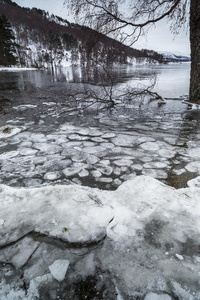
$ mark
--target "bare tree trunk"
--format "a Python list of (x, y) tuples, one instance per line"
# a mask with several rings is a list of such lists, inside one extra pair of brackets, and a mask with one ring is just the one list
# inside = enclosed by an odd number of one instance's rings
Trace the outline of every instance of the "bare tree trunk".
[(200, 104), (200, 0), (189, 0), (191, 1), (190, 8), (190, 33), (191, 55), (191, 64), (190, 95), (190, 102), (192, 102)]

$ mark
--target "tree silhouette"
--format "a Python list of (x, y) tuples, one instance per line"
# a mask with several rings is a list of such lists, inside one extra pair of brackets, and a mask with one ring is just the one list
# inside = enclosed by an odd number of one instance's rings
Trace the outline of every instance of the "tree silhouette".
[(14, 36), (12, 32), (11, 26), (8, 20), (4, 14), (0, 16), (0, 65), (8, 66), (11, 65), (15, 65), (17, 62), (15, 55), (15, 47), (16, 45), (14, 41)]

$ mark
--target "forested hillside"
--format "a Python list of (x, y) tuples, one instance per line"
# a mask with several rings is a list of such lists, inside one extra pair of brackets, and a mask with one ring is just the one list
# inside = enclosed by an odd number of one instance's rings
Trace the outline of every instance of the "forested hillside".
[(4, 14), (8, 19), (12, 26), (16, 44), (18, 45), (16, 48), (18, 61), (21, 66), (31, 66), (42, 67), (50, 65), (52, 66), (77, 64), (80, 63), (88, 67), (92, 65), (103, 63), (109, 64), (116, 63), (126, 64), (136, 59), (140, 60), (144, 58), (150, 60), (154, 59), (158, 61), (162, 61), (162, 55), (152, 51), (142, 50), (142, 51), (131, 48), (113, 39), (107, 37), (89, 28), (81, 26), (77, 24), (73, 24), (55, 15), (51, 15), (47, 12), (36, 8), (31, 9), (27, 8), (22, 8), (15, 3), (9, 0), (2, 0), (0, 3), (0, 15)]

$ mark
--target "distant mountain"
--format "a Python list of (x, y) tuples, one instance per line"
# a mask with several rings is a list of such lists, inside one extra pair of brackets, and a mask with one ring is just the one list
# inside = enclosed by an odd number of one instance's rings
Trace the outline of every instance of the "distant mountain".
[(31, 9), (27, 8), (23, 8), (10, 0), (0, 0), (0, 15), (5, 14), (11, 24), (15, 38), (16, 43), (18, 44), (17, 51), (18, 60), (21, 66), (34, 66), (38, 67), (57, 66), (61, 65), (65, 66), (73, 64), (80, 64), (86, 68), (103, 63), (110, 64), (114, 63), (125, 64), (143, 60), (150, 61), (162, 61), (162, 55), (154, 51), (146, 50), (137, 50), (124, 45), (117, 41), (95, 31), (87, 27), (81, 26), (77, 24), (73, 24), (66, 20), (54, 15), (50, 15), (46, 11), (35, 8)]
[(172, 53), (171, 52), (163, 51), (164, 52), (159, 52), (162, 56), (163, 54), (163, 60), (166, 62), (187, 62), (191, 61), (191, 58), (190, 57), (178, 52)]

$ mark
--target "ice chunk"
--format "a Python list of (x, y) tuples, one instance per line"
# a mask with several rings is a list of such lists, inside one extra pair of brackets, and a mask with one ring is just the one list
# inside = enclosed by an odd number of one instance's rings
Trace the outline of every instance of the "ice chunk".
[(187, 184), (189, 187), (200, 188), (200, 176), (197, 177), (188, 181)]
[(133, 164), (131, 167), (132, 169), (138, 171), (140, 171), (144, 168), (139, 164)]
[(3, 300), (22, 300), (20, 299), (27, 300), (36, 300), (32, 297), (27, 296), (25, 291), (21, 289), (17, 286), (18, 287), (14, 287), (13, 284), (5, 284), (7, 283), (4, 280), (0, 281), (0, 299)]
[(111, 139), (112, 143), (116, 146), (131, 147), (135, 144), (136, 140), (136, 138), (134, 136), (122, 134), (119, 134), (119, 135)]
[(106, 142), (102, 142), (104, 143), (101, 143), (101, 146), (106, 148), (111, 149), (114, 147), (115, 147), (113, 143)]
[(102, 175), (100, 171), (96, 170), (95, 170), (91, 172), (92, 176), (96, 178), (101, 177), (101, 175)]
[(122, 181), (121, 180), (117, 178), (117, 179), (114, 180), (114, 185), (117, 186), (121, 185), (122, 183)]
[(118, 176), (119, 175), (121, 174), (121, 169), (118, 167), (114, 169), (113, 173)]
[(140, 147), (145, 150), (152, 151), (158, 151), (160, 149), (159, 145), (155, 142), (146, 142), (142, 144), (141, 143)]
[(4, 139), (12, 136), (17, 134), (26, 128), (19, 127), (15, 127), (11, 125), (6, 125), (2, 127), (0, 127), (0, 139)]
[[(104, 238), (106, 234), (105, 228), (113, 216), (113, 209), (108, 205), (100, 205), (88, 196), (88, 191), (78, 186), (73, 185), (67, 186), (54, 186), (29, 189), (16, 189), (1, 185), (0, 202), (1, 209), (0, 212), (0, 220), (7, 216), (6, 221), (1, 228), (0, 235), (0, 245), (4, 245), (17, 240), (28, 233), (33, 231), (42, 233), (50, 237), (56, 238), (73, 243), (93, 243)], [(58, 222), (57, 226), (48, 222), (55, 218)]]
[(62, 147), (65, 148), (81, 146), (82, 144), (82, 142), (80, 141), (69, 141), (71, 142), (62, 143)]
[(61, 177), (60, 173), (58, 172), (49, 172), (45, 174), (44, 179), (53, 181), (56, 180)]
[(54, 171), (58, 171), (63, 169), (66, 168), (72, 164), (72, 161), (69, 159), (63, 159), (63, 157), (60, 158), (60, 156), (56, 157), (55, 156), (55, 155), (51, 156), (47, 156), (46, 160), (47, 159), (48, 159), (43, 165), (44, 170), (46, 170), (50, 172)]
[(80, 141), (88, 139), (86, 138), (88, 137), (81, 136), (77, 134), (70, 134), (68, 137), (69, 140), (76, 141)]
[(83, 279), (88, 276), (93, 276), (91, 275), (95, 274), (96, 263), (94, 259), (94, 253), (90, 253), (87, 255), (76, 264), (76, 268), (75, 270)]
[(10, 248), (1, 249), (0, 252), (0, 261), (2, 261), (13, 264), (17, 269), (25, 265), (25, 264), (33, 253), (34, 253), (37, 248), (39, 244), (39, 242), (34, 241), (30, 238), (26, 237), (25, 238), (18, 242), (14, 245), (9, 247)]
[(154, 177), (152, 178), (166, 179), (168, 176), (166, 172), (162, 170), (152, 169), (143, 169), (142, 171), (142, 175), (143, 174), (147, 176)]
[(111, 132), (106, 132), (108, 133), (104, 133), (102, 136), (102, 138), (111, 139), (109, 138), (114, 138), (116, 135), (115, 134)]
[(149, 176), (155, 178), (157, 178), (157, 171), (152, 169), (143, 169), (142, 172), (143, 175)]
[(173, 169), (173, 174), (180, 175), (184, 173), (185, 173), (185, 169)]
[(0, 160), (6, 160), (14, 157), (18, 155), (19, 153), (19, 151), (15, 150), (17, 151), (13, 151), (5, 152), (1, 154), (0, 155)]
[(42, 182), (42, 180), (35, 178), (27, 178), (23, 180), (25, 186), (28, 187), (32, 187), (41, 186)]
[(5, 142), (1, 142), (0, 145), (0, 147), (4, 147), (8, 145), (9, 144)]
[(172, 150), (162, 149), (158, 151), (159, 155), (166, 158), (171, 158), (175, 156), (176, 152)]
[(150, 168), (154, 169), (156, 168), (160, 169), (162, 168), (164, 169), (168, 167), (168, 164), (164, 162), (152, 162), (150, 163), (146, 163), (142, 166), (145, 168), (149, 168), (150, 170)]
[(80, 176), (78, 177), (86, 177), (90, 174), (89, 173), (88, 171), (84, 169), (85, 170), (80, 171), (78, 175)]
[(73, 167), (67, 168), (63, 170), (62, 171), (66, 177), (70, 177), (75, 175), (81, 172), (81, 169), (76, 167), (75, 167), (71, 166)]
[(62, 151), (62, 147), (58, 145), (55, 143), (34, 143), (33, 146), (34, 148), (38, 149), (42, 152), (44, 152), (48, 154), (48, 155), (50, 154), (54, 154)]
[(99, 164), (100, 163), (102, 165), (107, 165), (105, 166), (110, 165), (110, 160), (106, 159), (104, 160), (100, 160)]
[(112, 174), (113, 170), (114, 169), (110, 166), (105, 166), (107, 165), (103, 166), (99, 166), (96, 168), (98, 168), (98, 172), (99, 171), (103, 174), (108, 176)]
[(20, 132), (22, 133), (18, 134), (18, 138), (22, 141), (31, 141), (31, 137), (30, 132), (26, 131), (24, 132)]
[(33, 141), (35, 143), (41, 143), (46, 142), (46, 138), (44, 134), (40, 133), (32, 133), (30, 136), (31, 141)]
[(56, 280), (60, 282), (64, 280), (66, 273), (70, 263), (69, 260), (58, 259), (60, 260), (56, 260), (53, 264), (49, 266), (49, 269), (52, 275)]
[(122, 179), (124, 181), (130, 180), (134, 178), (136, 175), (135, 173), (130, 173), (132, 174), (125, 174), (121, 176), (120, 175), (120, 179)]
[(97, 155), (105, 151), (106, 149), (105, 147), (99, 146), (94, 146), (92, 147), (87, 147), (83, 148), (83, 151), (90, 154), (95, 154)]
[(126, 172), (128, 169), (128, 167), (126, 166), (122, 166), (121, 168), (121, 172)]
[(185, 167), (185, 169), (189, 171), (190, 172), (200, 172), (200, 162), (196, 161), (195, 161), (188, 163)]
[(96, 156), (94, 155), (90, 155), (90, 157), (89, 155), (87, 159), (88, 163), (92, 164), (92, 165), (97, 163), (100, 159)]
[(96, 176), (96, 181), (106, 183), (112, 183), (113, 179), (108, 177), (104, 177), (98, 178)]
[(183, 256), (179, 254), (175, 254), (175, 255), (178, 259), (182, 261), (183, 260), (184, 260)]
[(0, 220), (0, 226), (2, 226), (4, 224), (5, 220), (1, 219)]
[(85, 136), (89, 135), (89, 129), (87, 128), (82, 128), (78, 130), (78, 133), (81, 135)]
[(146, 136), (138, 138), (138, 140), (140, 143), (151, 142), (155, 142), (155, 139), (151, 137)]
[(83, 143), (83, 147), (92, 147), (96, 145), (96, 143), (94, 142), (88, 141), (84, 141)]
[(172, 300), (172, 298), (167, 294), (158, 294), (154, 293), (150, 292), (152, 293), (148, 293), (144, 299), (145, 300)]
[(20, 155), (28, 156), (29, 155), (34, 155), (39, 151), (31, 148), (25, 148), (21, 150), (20, 151)]
[(177, 137), (165, 137), (164, 140), (165, 141), (170, 144), (172, 145), (176, 145), (177, 143)]
[(76, 149), (72, 147), (68, 147), (66, 148), (61, 152), (61, 156), (64, 156), (68, 158), (72, 158), (71, 157), (79, 154), (79, 151)]
[(75, 162), (80, 162), (88, 159), (88, 155), (87, 154), (82, 152), (78, 152), (77, 154), (71, 157), (72, 161)]
[(139, 159), (143, 162), (151, 162), (153, 160), (152, 157), (146, 156)]
[(95, 128), (90, 127), (89, 130), (88, 136), (89, 135), (95, 137), (101, 136), (103, 133), (97, 129)]
[(191, 148), (187, 149), (187, 155), (192, 157), (196, 157), (199, 158), (200, 156), (200, 148), (194, 147), (196, 148)]
[(90, 139), (94, 142), (101, 143), (106, 141), (101, 137), (93, 137)]
[(32, 146), (32, 142), (30, 141), (25, 141), (20, 143), (20, 147), (22, 147), (31, 148)]
[(119, 167), (124, 166), (130, 166), (134, 163), (132, 162), (134, 161), (126, 159), (122, 159), (120, 160), (115, 160), (114, 163), (116, 165)]
[(18, 166), (14, 163), (10, 162), (7, 162), (6, 160), (6, 162), (2, 164), (1, 170), (4, 172), (15, 173)]

